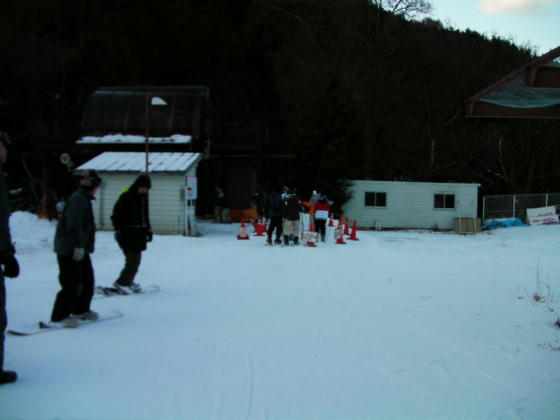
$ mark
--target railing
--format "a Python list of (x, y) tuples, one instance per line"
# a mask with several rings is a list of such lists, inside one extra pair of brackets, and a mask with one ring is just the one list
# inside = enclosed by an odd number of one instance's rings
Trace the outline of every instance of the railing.
[(541, 194), (526, 194), (504, 195), (497, 195), (485, 196), (483, 199), (483, 220), (507, 218), (514, 218), (525, 219), (527, 208), (536, 208), (552, 206), (560, 206), (560, 193), (543, 193)]

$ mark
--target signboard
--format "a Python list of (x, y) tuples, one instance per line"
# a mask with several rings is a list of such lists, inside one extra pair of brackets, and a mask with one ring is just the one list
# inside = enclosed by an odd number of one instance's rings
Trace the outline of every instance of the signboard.
[(195, 176), (186, 176), (185, 179), (185, 190), (186, 196), (185, 196), (187, 200), (193, 200), (197, 199), (197, 177)]
[(559, 223), (559, 218), (557, 214), (555, 206), (550, 206), (548, 207), (527, 209), (527, 219), (530, 225), (538, 225), (550, 223)]
[(304, 231), (302, 233), (302, 242), (305, 244), (313, 246), (317, 242), (318, 236), (318, 232)]

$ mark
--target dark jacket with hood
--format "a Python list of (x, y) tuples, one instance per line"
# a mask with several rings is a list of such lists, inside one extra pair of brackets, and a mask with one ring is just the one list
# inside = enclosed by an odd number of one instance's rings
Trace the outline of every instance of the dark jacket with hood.
[(91, 190), (81, 187), (71, 194), (66, 203), (57, 225), (54, 242), (54, 250), (57, 254), (64, 255), (72, 255), (75, 248), (84, 248), (86, 253), (92, 253), (94, 250), (94, 241), (96, 228), (91, 203), (93, 196)]
[(12, 245), (9, 224), (10, 210), (9, 205), (9, 201), (6, 182), (1, 165), (0, 166), (0, 256), (8, 254), (13, 253), (12, 249)]
[(302, 206), (298, 197), (296, 194), (291, 193), (287, 195), (285, 204), (284, 213), (284, 217), (288, 220), (299, 220), (300, 216), (300, 212), (302, 211)]
[(115, 204), (113, 209), (112, 218), (113, 227), (117, 233), (117, 240), (121, 248), (126, 251), (132, 251), (137, 252), (145, 250), (147, 246), (147, 242), (151, 239), (151, 228), (148, 209), (148, 194), (142, 194), (137, 190), (141, 187), (146, 187), (150, 188), (151, 184), (149, 178), (145, 175), (140, 175), (129, 188), (125, 189)]
[(284, 210), (284, 203), (281, 195), (276, 189), (267, 196), (266, 203), (268, 210), (268, 218), (282, 218)]

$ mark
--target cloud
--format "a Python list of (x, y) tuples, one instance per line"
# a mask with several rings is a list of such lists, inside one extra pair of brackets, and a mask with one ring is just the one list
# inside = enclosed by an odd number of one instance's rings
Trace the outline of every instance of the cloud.
[(479, 0), (478, 7), (483, 14), (491, 15), (502, 14), (516, 14), (529, 15), (538, 13), (542, 7), (553, 5), (556, 0)]

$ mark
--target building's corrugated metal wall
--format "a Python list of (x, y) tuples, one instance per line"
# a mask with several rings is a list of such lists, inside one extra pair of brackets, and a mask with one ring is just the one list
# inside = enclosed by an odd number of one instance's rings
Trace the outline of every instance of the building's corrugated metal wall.
[[(149, 206), (152, 229), (154, 233), (163, 234), (181, 234), (185, 232), (185, 173), (152, 173), (150, 175), (152, 183)], [(93, 204), (96, 225), (99, 230), (112, 230), (111, 216), (113, 207), (118, 197), (124, 189), (132, 184), (138, 174), (118, 173), (98, 172), (104, 181)], [(194, 169), (188, 172), (192, 177), (196, 173)]]
[[(476, 217), (477, 213), (478, 189), (478, 184), (436, 183), (379, 181), (360, 181), (354, 181), (351, 188), (353, 195), (344, 207), (345, 216), (357, 221), (358, 226), (364, 228), (373, 228), (376, 220), (381, 221), (382, 228), (422, 228), (453, 229), (453, 219), (457, 217)], [(455, 209), (434, 209), (434, 194), (455, 194)], [(377, 192), (386, 193), (386, 207), (375, 207), (365, 206), (364, 192)]]

